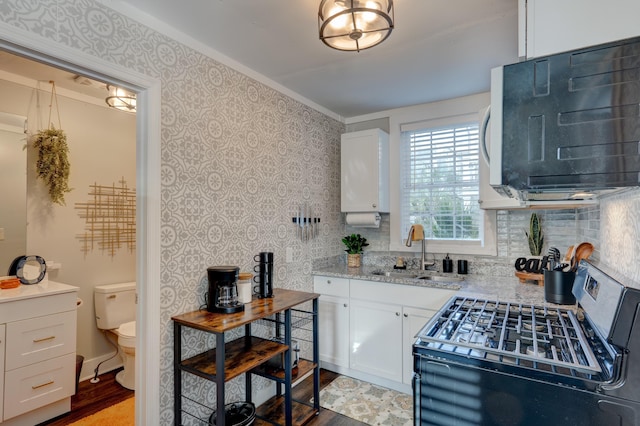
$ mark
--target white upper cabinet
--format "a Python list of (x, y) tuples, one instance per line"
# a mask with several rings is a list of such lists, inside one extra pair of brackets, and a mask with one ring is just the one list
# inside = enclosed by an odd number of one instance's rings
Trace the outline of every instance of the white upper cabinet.
[(632, 37), (640, 35), (640, 27), (637, 20), (640, 15), (640, 0), (519, 0), (519, 56), (529, 59)]
[(341, 138), (341, 212), (389, 212), (389, 135), (379, 128), (343, 134)]

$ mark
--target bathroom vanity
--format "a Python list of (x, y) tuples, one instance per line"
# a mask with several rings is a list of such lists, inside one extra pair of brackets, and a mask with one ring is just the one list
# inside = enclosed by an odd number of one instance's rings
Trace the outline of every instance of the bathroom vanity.
[(7, 426), (37, 424), (70, 411), (70, 400), (75, 391), (75, 380), (77, 287), (46, 280), (36, 285), (21, 285), (17, 288), (0, 291), (0, 425)]

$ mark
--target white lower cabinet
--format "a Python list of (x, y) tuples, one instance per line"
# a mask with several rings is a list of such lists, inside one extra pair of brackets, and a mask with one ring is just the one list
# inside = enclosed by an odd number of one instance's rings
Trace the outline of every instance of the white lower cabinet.
[(349, 364), (349, 317), (350, 313), (349, 304), (349, 299), (326, 295), (322, 295), (319, 299), (319, 359), (341, 367), (348, 368)]
[(456, 291), (445, 289), (320, 276), (314, 276), (314, 291), (322, 295), (319, 300), (320, 321), (319, 334), (320, 359), (325, 368), (407, 392), (410, 388), (413, 371), (412, 347), (416, 334), (426, 323)]
[[(411, 348), (416, 339), (416, 335), (420, 330), (431, 318), (437, 311), (435, 310), (410, 307), (403, 307), (403, 335), (402, 348)], [(413, 376), (413, 361), (412, 350), (403, 350), (403, 363), (402, 380), (404, 384), (411, 385)]]
[(318, 349), (321, 362), (328, 363), (340, 368), (349, 368), (349, 324), (350, 320), (349, 293), (349, 280), (342, 278), (314, 276), (314, 293), (321, 294), (318, 305), (319, 315), (319, 336)]
[(374, 302), (352, 299), (350, 317), (351, 350), (350, 359), (350, 368), (363, 372), (398, 382), (402, 380), (402, 319), (401, 314), (402, 306), (391, 304)]

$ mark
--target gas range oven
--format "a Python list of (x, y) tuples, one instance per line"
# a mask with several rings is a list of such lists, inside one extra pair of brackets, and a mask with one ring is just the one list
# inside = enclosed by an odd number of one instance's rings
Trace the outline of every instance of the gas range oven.
[(418, 334), (413, 350), (414, 360), (414, 425), (603, 425), (640, 425), (640, 290), (624, 286), (590, 263), (581, 261), (573, 287), (578, 309), (531, 305), (459, 296), (452, 297)]

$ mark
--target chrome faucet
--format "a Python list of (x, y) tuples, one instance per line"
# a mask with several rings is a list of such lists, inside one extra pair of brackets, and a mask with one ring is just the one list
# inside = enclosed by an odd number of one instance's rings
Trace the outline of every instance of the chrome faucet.
[(412, 241), (416, 241), (420, 240), (422, 244), (421, 251), (420, 270), (424, 270), (435, 265), (435, 261), (430, 263), (426, 263), (426, 241), (424, 235), (424, 230), (423, 225), (415, 224), (411, 226), (406, 242), (407, 247), (412, 247)]

